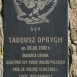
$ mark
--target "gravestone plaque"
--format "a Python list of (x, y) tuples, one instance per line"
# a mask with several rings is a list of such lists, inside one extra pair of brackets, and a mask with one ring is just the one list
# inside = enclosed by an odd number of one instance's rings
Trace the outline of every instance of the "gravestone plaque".
[(67, 39), (67, 0), (5, 0), (3, 9), (4, 11), (4, 28), (3, 26), (4, 32), (4, 57), (3, 61), (4, 63), (4, 70), (3, 77), (67, 77), (68, 72), (68, 56)]

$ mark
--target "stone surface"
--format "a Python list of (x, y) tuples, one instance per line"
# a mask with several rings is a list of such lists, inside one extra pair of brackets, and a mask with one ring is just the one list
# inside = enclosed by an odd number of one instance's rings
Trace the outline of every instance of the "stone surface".
[(72, 43), (77, 44), (77, 9), (71, 9), (71, 7), (69, 13), (70, 13), (69, 17), (70, 15), (70, 23), (71, 35), (71, 39)]
[[(69, 16), (69, 20), (68, 18), (70, 25), (69, 23), (68, 36), (69, 34), (68, 40), (70, 52), (69, 54), (71, 54), (72, 59), (69, 60), (73, 60), (69, 62), (71, 62), (70, 66), (71, 65), (70, 69), (70, 73), (69, 77), (77, 77), (77, 0), (68, 0), (69, 2), (68, 1), (69, 5), (68, 12), (69, 10), (68, 14)], [(2, 20), (1, 15), (0, 15), (0, 77), (3, 77), (3, 54), (2, 56), (3, 52), (2, 54), (3, 48), (3, 38), (2, 25)], [(2, 13), (1, 12), (2, 4), (1, 0), (0, 1), (0, 14)]]
[[(72, 53), (70, 53), (72, 58), (70, 70), (70, 77), (77, 77), (77, 0), (69, 0), (69, 13), (68, 11), (69, 15), (70, 29), (69, 28), (70, 32), (70, 38), (71, 42), (70, 47), (70, 52)], [(70, 58), (70, 60), (71, 60), (71, 59)]]
[(1, 12), (2, 6), (2, 1), (0, 0), (0, 77), (3, 77), (3, 54), (2, 56), (3, 52), (2, 54), (3, 50), (3, 35), (2, 22)]

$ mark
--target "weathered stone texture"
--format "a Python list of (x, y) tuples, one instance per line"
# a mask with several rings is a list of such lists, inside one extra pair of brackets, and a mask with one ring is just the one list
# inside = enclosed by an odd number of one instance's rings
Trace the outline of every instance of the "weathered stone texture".
[(72, 59), (71, 63), (72, 61), (71, 65), (70, 70), (70, 77), (77, 77), (77, 0), (70, 0), (69, 3), (69, 13), (68, 11), (69, 15), (70, 29), (70, 39), (71, 37), (70, 41), (71, 40), (70, 48), (71, 54), (70, 52)]
[(3, 26), (2, 21), (1, 13), (2, 5), (2, 1), (0, 0), (0, 77), (3, 77), (3, 54), (2, 56), (3, 52), (2, 54), (3, 50), (3, 33), (2, 24)]

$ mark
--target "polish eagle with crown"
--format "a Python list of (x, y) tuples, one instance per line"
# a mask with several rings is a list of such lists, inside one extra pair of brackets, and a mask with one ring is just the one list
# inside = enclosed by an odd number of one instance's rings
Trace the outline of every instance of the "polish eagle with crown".
[(49, 22), (48, 15), (50, 15), (50, 14), (54, 9), (58, 1), (59, 0), (14, 0), (14, 2), (17, 14), (17, 18), (22, 21), (24, 21), (28, 24), (36, 24), (40, 23)]

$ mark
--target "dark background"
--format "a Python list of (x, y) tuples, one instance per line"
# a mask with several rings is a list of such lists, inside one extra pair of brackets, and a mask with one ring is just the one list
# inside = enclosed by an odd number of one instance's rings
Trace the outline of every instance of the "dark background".
[[(64, 65), (57, 65), (57, 67), (58, 67), (62, 70), (58, 72), (46, 72), (47, 74), (50, 73), (48, 74), (53, 74), (54, 76), (52, 77), (67, 77), (67, 67), (68, 69), (67, 64), (68, 57), (67, 42), (67, 0), (58, 0), (58, 3), (54, 10), (48, 17), (50, 21), (49, 23), (44, 23), (36, 25), (28, 25), (24, 22), (17, 19), (16, 17), (16, 13), (15, 8), (13, 2), (13, 0), (5, 0), (4, 3), (3, 12), (4, 10), (4, 21), (3, 19), (4, 23), (3, 22), (4, 26), (3, 28), (4, 32), (4, 77), (18, 77), (18, 74), (30, 74), (31, 72), (22, 73), (20, 72), (16, 73), (18, 72), (13, 72), (12, 73), (11, 68), (16, 65), (6, 65), (6, 60), (23, 60), (23, 58), (21, 56), (22, 53), (20, 49), (21, 46), (25, 46), (27, 44), (9, 44), (8, 36), (9, 37), (24, 37), (28, 36), (32, 37), (30, 36), (34, 37), (33, 36), (37, 38), (38, 36), (42, 37), (40, 36), (46, 36), (50, 37), (61, 36), (63, 37), (63, 43), (61, 44), (49, 44), (52, 49), (52, 51), (43, 51), (49, 53), (50, 55), (49, 59), (48, 57), (49, 60), (53, 59), (58, 60), (56, 59), (61, 59), (66, 60), (66, 64)], [(39, 27), (41, 28), (40, 32), (35, 33), (30, 31), (30, 27)], [(39, 74), (43, 74), (43, 73), (45, 74), (45, 72), (37, 72), (39, 73), (34, 72), (32, 73)], [(34, 52), (40, 53), (42, 51), (31, 51)], [(32, 65), (24, 65), (24, 67), (30, 66)], [(48, 65), (46, 66), (50, 66), (52, 67), (56, 65)], [(23, 52), (26, 53), (28, 53), (28, 51)], [(39, 58), (35, 58), (38, 60), (39, 60)], [(23, 65), (19, 65), (19, 67), (21, 66)], [(41, 65), (36, 66), (39, 67)], [(37, 44), (38, 43), (34, 44), (37, 45)], [(32, 43), (31, 45), (33, 45)], [(33, 65), (35, 66), (37, 65)]]

